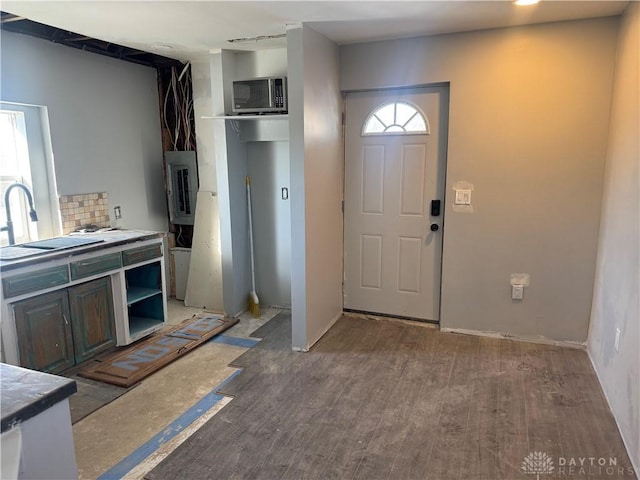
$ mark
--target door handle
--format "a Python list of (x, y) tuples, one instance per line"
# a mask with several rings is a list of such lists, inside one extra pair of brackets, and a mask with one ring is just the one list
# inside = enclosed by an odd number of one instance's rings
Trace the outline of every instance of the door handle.
[(439, 225), (434, 223), (430, 225), (430, 230), (433, 232), (437, 232), (439, 229)]

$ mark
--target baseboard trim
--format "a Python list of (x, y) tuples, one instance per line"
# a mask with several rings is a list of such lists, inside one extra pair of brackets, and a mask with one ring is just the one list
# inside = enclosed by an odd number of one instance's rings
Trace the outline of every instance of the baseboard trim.
[(622, 432), (619, 421), (614, 412), (611, 402), (607, 393), (603, 385), (603, 383), (598, 370), (590, 352), (587, 347), (587, 354), (592, 366), (599, 384), (602, 393), (606, 401), (610, 411), (613, 417), (617, 427), (633, 469), (637, 477), (640, 473), (640, 465), (635, 465), (633, 456), (629, 445), (625, 437)]
[(467, 329), (447, 328), (441, 328), (442, 332), (454, 333), (459, 334), (477, 336), (493, 338), (506, 339), (523, 342), (540, 344), (566, 347), (586, 350), (586, 342), (562, 341), (550, 339), (542, 336), (532, 336), (512, 334), (488, 331), (480, 331)]

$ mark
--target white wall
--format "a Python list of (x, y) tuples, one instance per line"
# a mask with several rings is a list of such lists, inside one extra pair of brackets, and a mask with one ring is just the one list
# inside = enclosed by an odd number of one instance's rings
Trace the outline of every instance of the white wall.
[(288, 30), (287, 42), (288, 48), (290, 114), (291, 211), (292, 232), (292, 332), (294, 349), (306, 350), (324, 334), (342, 312), (343, 234), (341, 205), (343, 189), (343, 155), (341, 122), (342, 98), (339, 87), (339, 57), (337, 45), (307, 26)]
[[(343, 46), (341, 50), (341, 86), (343, 91), (450, 82), (449, 140), (445, 204), (441, 323), (444, 328), (499, 332), (522, 336), (581, 342), (586, 340), (591, 304), (616, 40), (616, 18), (608, 18)], [(453, 184), (462, 180), (473, 184), (473, 213), (456, 213), (452, 207)], [(510, 299), (510, 273), (529, 273), (532, 279), (521, 303)]]
[[(640, 258), (639, 208), (640, 204), (640, 149), (639, 145), (640, 117), (639, 112), (640, 4), (631, 1), (622, 19), (619, 33), (606, 168), (595, 287), (588, 346), (590, 355), (636, 470), (640, 467)], [(616, 328), (621, 330), (619, 352), (614, 348)]]
[(166, 231), (168, 226), (163, 174), (163, 162), (156, 73), (154, 69), (78, 50), (31, 37), (2, 31), (1, 36), (1, 100), (48, 106), (58, 194), (64, 195), (107, 191), (111, 207), (120, 205), (123, 216), (121, 227)]

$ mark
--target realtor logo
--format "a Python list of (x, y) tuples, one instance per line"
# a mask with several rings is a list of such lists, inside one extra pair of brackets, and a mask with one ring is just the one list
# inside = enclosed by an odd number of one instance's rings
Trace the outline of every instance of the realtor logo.
[(521, 470), (526, 474), (536, 475), (536, 480), (540, 480), (540, 475), (551, 474), (554, 472), (554, 467), (552, 459), (550, 456), (543, 452), (537, 451), (532, 451), (524, 459), (522, 463)]

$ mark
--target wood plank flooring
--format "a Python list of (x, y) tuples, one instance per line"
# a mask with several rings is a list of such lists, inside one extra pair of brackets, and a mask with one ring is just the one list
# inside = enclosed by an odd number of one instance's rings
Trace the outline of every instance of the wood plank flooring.
[[(624, 446), (585, 352), (575, 349), (445, 333), (430, 327), (382, 319), (342, 317), (309, 353), (295, 353), (290, 350), (290, 316), (282, 313), (253, 334), (264, 339), (232, 363), (246, 369), (221, 392), (236, 398), (145, 477), (150, 480), (179, 479), (485, 479), (536, 479), (536, 475), (522, 470), (523, 460), (531, 451), (541, 452), (551, 457), (554, 469), (542, 473), (539, 479), (630, 479), (634, 477)], [(565, 466), (574, 458), (577, 467)], [(606, 467), (598, 466), (599, 459), (605, 459)], [(596, 458), (596, 466), (591, 466), (589, 458)]]

